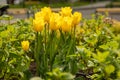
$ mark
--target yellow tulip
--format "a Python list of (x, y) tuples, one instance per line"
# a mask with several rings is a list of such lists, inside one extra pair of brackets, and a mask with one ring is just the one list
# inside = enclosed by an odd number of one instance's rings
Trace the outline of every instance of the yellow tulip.
[(26, 51), (29, 49), (29, 41), (22, 41), (21, 44), (23, 50)]
[(70, 17), (63, 17), (62, 24), (61, 22), (61, 27), (62, 31), (67, 32), (71, 31), (72, 22), (72, 18)]
[(60, 23), (60, 18), (61, 18), (59, 14), (57, 13), (52, 13), (50, 20), (50, 28), (51, 30), (55, 30), (59, 29), (60, 25), (60, 24), (59, 21)]
[(71, 16), (72, 12), (72, 9), (69, 7), (63, 7), (65, 8), (61, 8), (61, 10), (60, 14), (63, 16)]
[(43, 17), (43, 13), (42, 12), (39, 12), (35, 13), (35, 19), (41, 19), (39, 18)]
[(42, 18), (40, 19), (34, 19), (33, 22), (33, 29), (37, 32), (39, 32), (43, 30), (45, 24), (43, 19)]
[(73, 17), (73, 25), (75, 25), (79, 24), (82, 18), (82, 14), (78, 12), (75, 12), (72, 17)]
[(50, 7), (45, 7), (40, 9), (42, 10), (40, 11), (47, 13), (52, 12)]
[(52, 11), (50, 7), (45, 7), (41, 9), (42, 16), (44, 17), (44, 21), (49, 23), (50, 18)]

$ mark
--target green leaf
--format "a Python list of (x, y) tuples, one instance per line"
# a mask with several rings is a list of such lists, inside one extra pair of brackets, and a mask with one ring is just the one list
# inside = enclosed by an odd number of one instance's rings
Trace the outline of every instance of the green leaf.
[(2, 38), (0, 38), (0, 49), (2, 46)]
[(61, 74), (61, 80), (71, 80), (75, 78), (76, 77), (69, 73), (65, 73), (65, 72)]
[(5, 63), (4, 62), (0, 62), (0, 68), (1, 70), (4, 69)]
[(50, 80), (73, 80), (75, 76), (74, 76), (71, 74), (67, 72), (63, 72), (59, 69), (61, 68), (55, 68), (55, 70), (54, 68), (52, 72), (47, 72), (47, 73), (50, 78)]
[(88, 61), (88, 66), (91, 67), (95, 66), (93, 62), (89, 60)]
[(120, 71), (117, 72), (117, 77), (120, 78)]
[(19, 39), (11, 38), (10, 41), (11, 42), (17, 41)]
[(0, 78), (2, 78), (3, 77), (5, 73), (3, 69), (0, 73)]
[(115, 71), (115, 67), (113, 65), (109, 64), (110, 65), (106, 65), (105, 68), (106, 73), (109, 74), (113, 73)]
[(9, 31), (7, 30), (3, 31), (0, 33), (0, 35), (2, 38), (6, 38), (9, 37)]
[(109, 47), (108, 45), (100, 45), (99, 47), (102, 49), (106, 50), (110, 48)]
[(103, 53), (98, 51), (97, 54), (93, 54), (93, 57), (100, 62), (104, 62), (109, 54), (109, 52), (108, 51), (104, 52)]
[(117, 41), (112, 41), (108, 43), (109, 45), (113, 50), (118, 48), (119, 44)]
[(29, 80), (44, 80), (42, 78), (38, 77), (33, 77)]

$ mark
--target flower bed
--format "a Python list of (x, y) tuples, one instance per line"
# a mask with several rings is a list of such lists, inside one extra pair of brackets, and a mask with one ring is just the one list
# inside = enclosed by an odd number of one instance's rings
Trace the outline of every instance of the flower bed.
[[(76, 12), (72, 13), (72, 8), (68, 7), (61, 8), (61, 11), (57, 13), (51, 11), (50, 7), (45, 7), (40, 10), (40, 11), (36, 13), (33, 19), (25, 20), (20, 20), (13, 24), (1, 24), (0, 27), (0, 79), (9, 80), (38, 80), (36, 79), (43, 80), (88, 80), (86, 79), (94, 80), (98, 80), (119, 79), (120, 77), (120, 44), (119, 23), (115, 23), (114, 21), (110, 19), (105, 17), (104, 15), (100, 15), (96, 18), (94, 15), (93, 18), (89, 20), (85, 19), (82, 18), (82, 14), (78, 12)], [(8, 17), (8, 20), (12, 19)], [(1, 20), (3, 19), (1, 16)], [(36, 77), (38, 78), (33, 78)]]

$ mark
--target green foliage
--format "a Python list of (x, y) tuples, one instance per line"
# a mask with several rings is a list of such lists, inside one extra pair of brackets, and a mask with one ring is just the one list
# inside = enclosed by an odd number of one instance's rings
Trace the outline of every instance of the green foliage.
[[(78, 52), (79, 53), (81, 58), (80, 58), (83, 63), (80, 63), (78, 64), (83, 66), (80, 68), (79, 77), (83, 76), (83, 74), (85, 74), (87, 78), (91, 78), (93, 80), (99, 80), (106, 79), (104, 80), (111, 79), (115, 79), (119, 78), (117, 77), (119, 72), (118, 72), (120, 68), (119, 67), (120, 64), (119, 61), (120, 42), (119, 44), (120, 38), (118, 39), (119, 33), (115, 34), (110, 30), (114, 29), (113, 24), (107, 22), (107, 23), (105, 22), (106, 20), (105, 16), (100, 15), (97, 19), (95, 18), (89, 20), (85, 20), (83, 21), (83, 25), (81, 27), (84, 29), (85, 33), (81, 35), (80, 33), (78, 44), (80, 46), (77, 46)], [(117, 37), (118, 40), (116, 40)], [(89, 55), (89, 56), (86, 55), (90, 54)], [(85, 64), (87, 65), (84, 65)], [(84, 78), (85, 80), (85, 77)]]
[[(28, 34), (30, 31), (28, 28), (29, 24), (25, 23), (27, 22), (21, 21), (16, 22), (18, 23), (12, 24), (8, 24), (0, 25), (0, 31), (1, 29), (0, 34), (0, 79), (11, 80), (16, 79), (14, 80), (18, 80), (22, 77), (24, 77), (24, 71), (28, 70), (30, 65), (30, 61), (31, 61), (30, 57), (26, 54), (29, 54), (25, 52), (21, 49), (21, 41), (25, 39), (33, 40), (32, 39), (31, 37), (30, 39), (31, 34)], [(6, 18), (2, 16), (3, 19), (9, 20), (11, 19), (6, 19)], [(9, 18), (9, 16), (6, 17)], [(27, 24), (27, 28), (26, 26)], [(27, 30), (27, 33), (26, 32)]]
[(73, 80), (74, 78), (75, 77), (71, 74), (66, 72), (62, 72), (59, 68), (54, 69), (52, 72), (47, 72), (48, 76), (48, 80)]
[(39, 77), (33, 77), (29, 80), (44, 80)]

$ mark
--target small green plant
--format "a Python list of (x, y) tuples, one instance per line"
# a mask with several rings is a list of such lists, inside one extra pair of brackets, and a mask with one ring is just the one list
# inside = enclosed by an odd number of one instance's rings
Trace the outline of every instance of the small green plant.
[(74, 78), (75, 77), (71, 74), (66, 72), (61, 72), (63, 71), (58, 68), (55, 69), (54, 68), (52, 72), (47, 72), (48, 76), (48, 80), (73, 80)]

